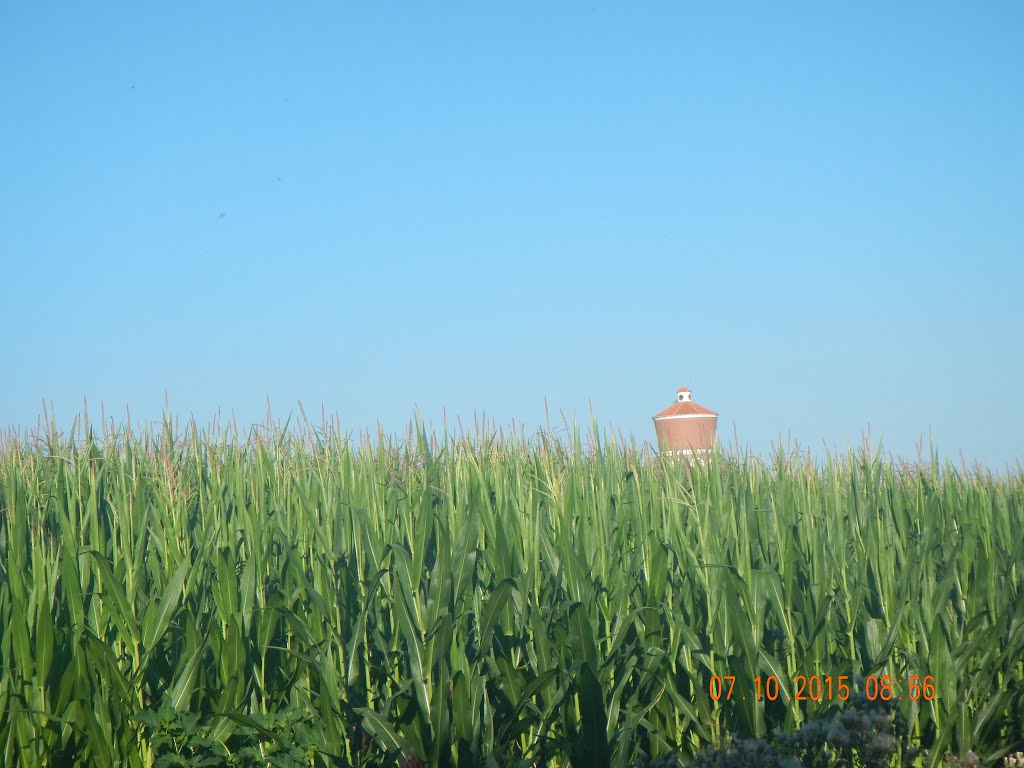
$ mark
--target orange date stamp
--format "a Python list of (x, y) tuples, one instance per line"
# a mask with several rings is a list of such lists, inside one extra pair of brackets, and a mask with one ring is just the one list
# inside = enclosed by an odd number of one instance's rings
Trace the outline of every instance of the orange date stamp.
[[(790, 685), (782, 685), (776, 675), (754, 677), (751, 691), (736, 691), (736, 675), (713, 675), (709, 682), (709, 696), (714, 701), (739, 699), (746, 700), (749, 696), (759, 701), (815, 701), (848, 700), (852, 692), (850, 676), (795, 675)], [(935, 680), (933, 675), (910, 675), (905, 678), (895, 678), (889, 675), (870, 675), (863, 679), (863, 691), (868, 700), (899, 701), (906, 699), (913, 701), (932, 701), (936, 699)]]

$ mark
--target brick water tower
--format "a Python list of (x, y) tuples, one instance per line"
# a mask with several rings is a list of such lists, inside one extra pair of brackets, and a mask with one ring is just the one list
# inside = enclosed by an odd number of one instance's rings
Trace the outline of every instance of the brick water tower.
[(718, 414), (698, 404), (691, 399), (691, 391), (685, 387), (680, 387), (676, 394), (676, 402), (653, 417), (659, 450), (666, 456), (680, 456), (705, 455), (715, 443)]

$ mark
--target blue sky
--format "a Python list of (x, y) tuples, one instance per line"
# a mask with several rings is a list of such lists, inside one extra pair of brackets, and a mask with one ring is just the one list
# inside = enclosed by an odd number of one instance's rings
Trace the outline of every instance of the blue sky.
[(10, 2), (0, 10), (0, 259), (6, 320), (0, 386), (0, 426), (34, 425), (46, 400), (65, 424), (82, 408), (158, 420), (167, 394), (172, 411), (207, 422), (218, 409), (244, 423), (262, 420), (269, 396), (275, 417), (286, 418), (300, 400), (310, 412), (337, 414), (346, 429), (402, 430), (417, 408), (427, 420), (488, 418), (533, 429), (545, 422), (545, 404), (644, 440), (653, 438), (651, 418), (686, 383), (697, 401), (721, 412), (720, 435), (762, 453), (786, 435), (813, 449), (859, 445), (865, 428), (893, 454), (912, 457), (922, 435), (945, 456), (1000, 468), (1024, 459), (1024, 301), (1024, 5), (1017, 2), (793, 3), (143, 3), (73, 4)]

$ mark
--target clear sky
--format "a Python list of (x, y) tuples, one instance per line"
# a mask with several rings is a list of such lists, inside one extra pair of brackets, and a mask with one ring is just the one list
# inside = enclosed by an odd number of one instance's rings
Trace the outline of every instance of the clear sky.
[(417, 408), (428, 421), (483, 413), (500, 425), (543, 426), (546, 406), (645, 440), (653, 439), (652, 415), (671, 403), (678, 385), (721, 414), (719, 434), (761, 453), (786, 435), (813, 449), (859, 445), (865, 429), (895, 455), (913, 457), (922, 435), (945, 456), (1000, 468), (1024, 459), (1024, 4), (1019, 2), (545, 3), (53, 3), (13, 0), (0, 7), (0, 258), (4, 319), (0, 369), (0, 426), (34, 425), (46, 400), (65, 424), (81, 409), (158, 420), (167, 394), (172, 411), (207, 422), (218, 409), (247, 423), (303, 406), (337, 415), (346, 429), (402, 430)]

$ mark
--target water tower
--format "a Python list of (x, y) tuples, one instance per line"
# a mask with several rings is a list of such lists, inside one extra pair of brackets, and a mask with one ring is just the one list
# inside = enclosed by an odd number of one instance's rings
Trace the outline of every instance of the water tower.
[(698, 456), (705, 455), (715, 443), (718, 414), (694, 402), (691, 397), (691, 391), (685, 387), (680, 387), (676, 394), (676, 402), (653, 417), (659, 449), (664, 456)]

